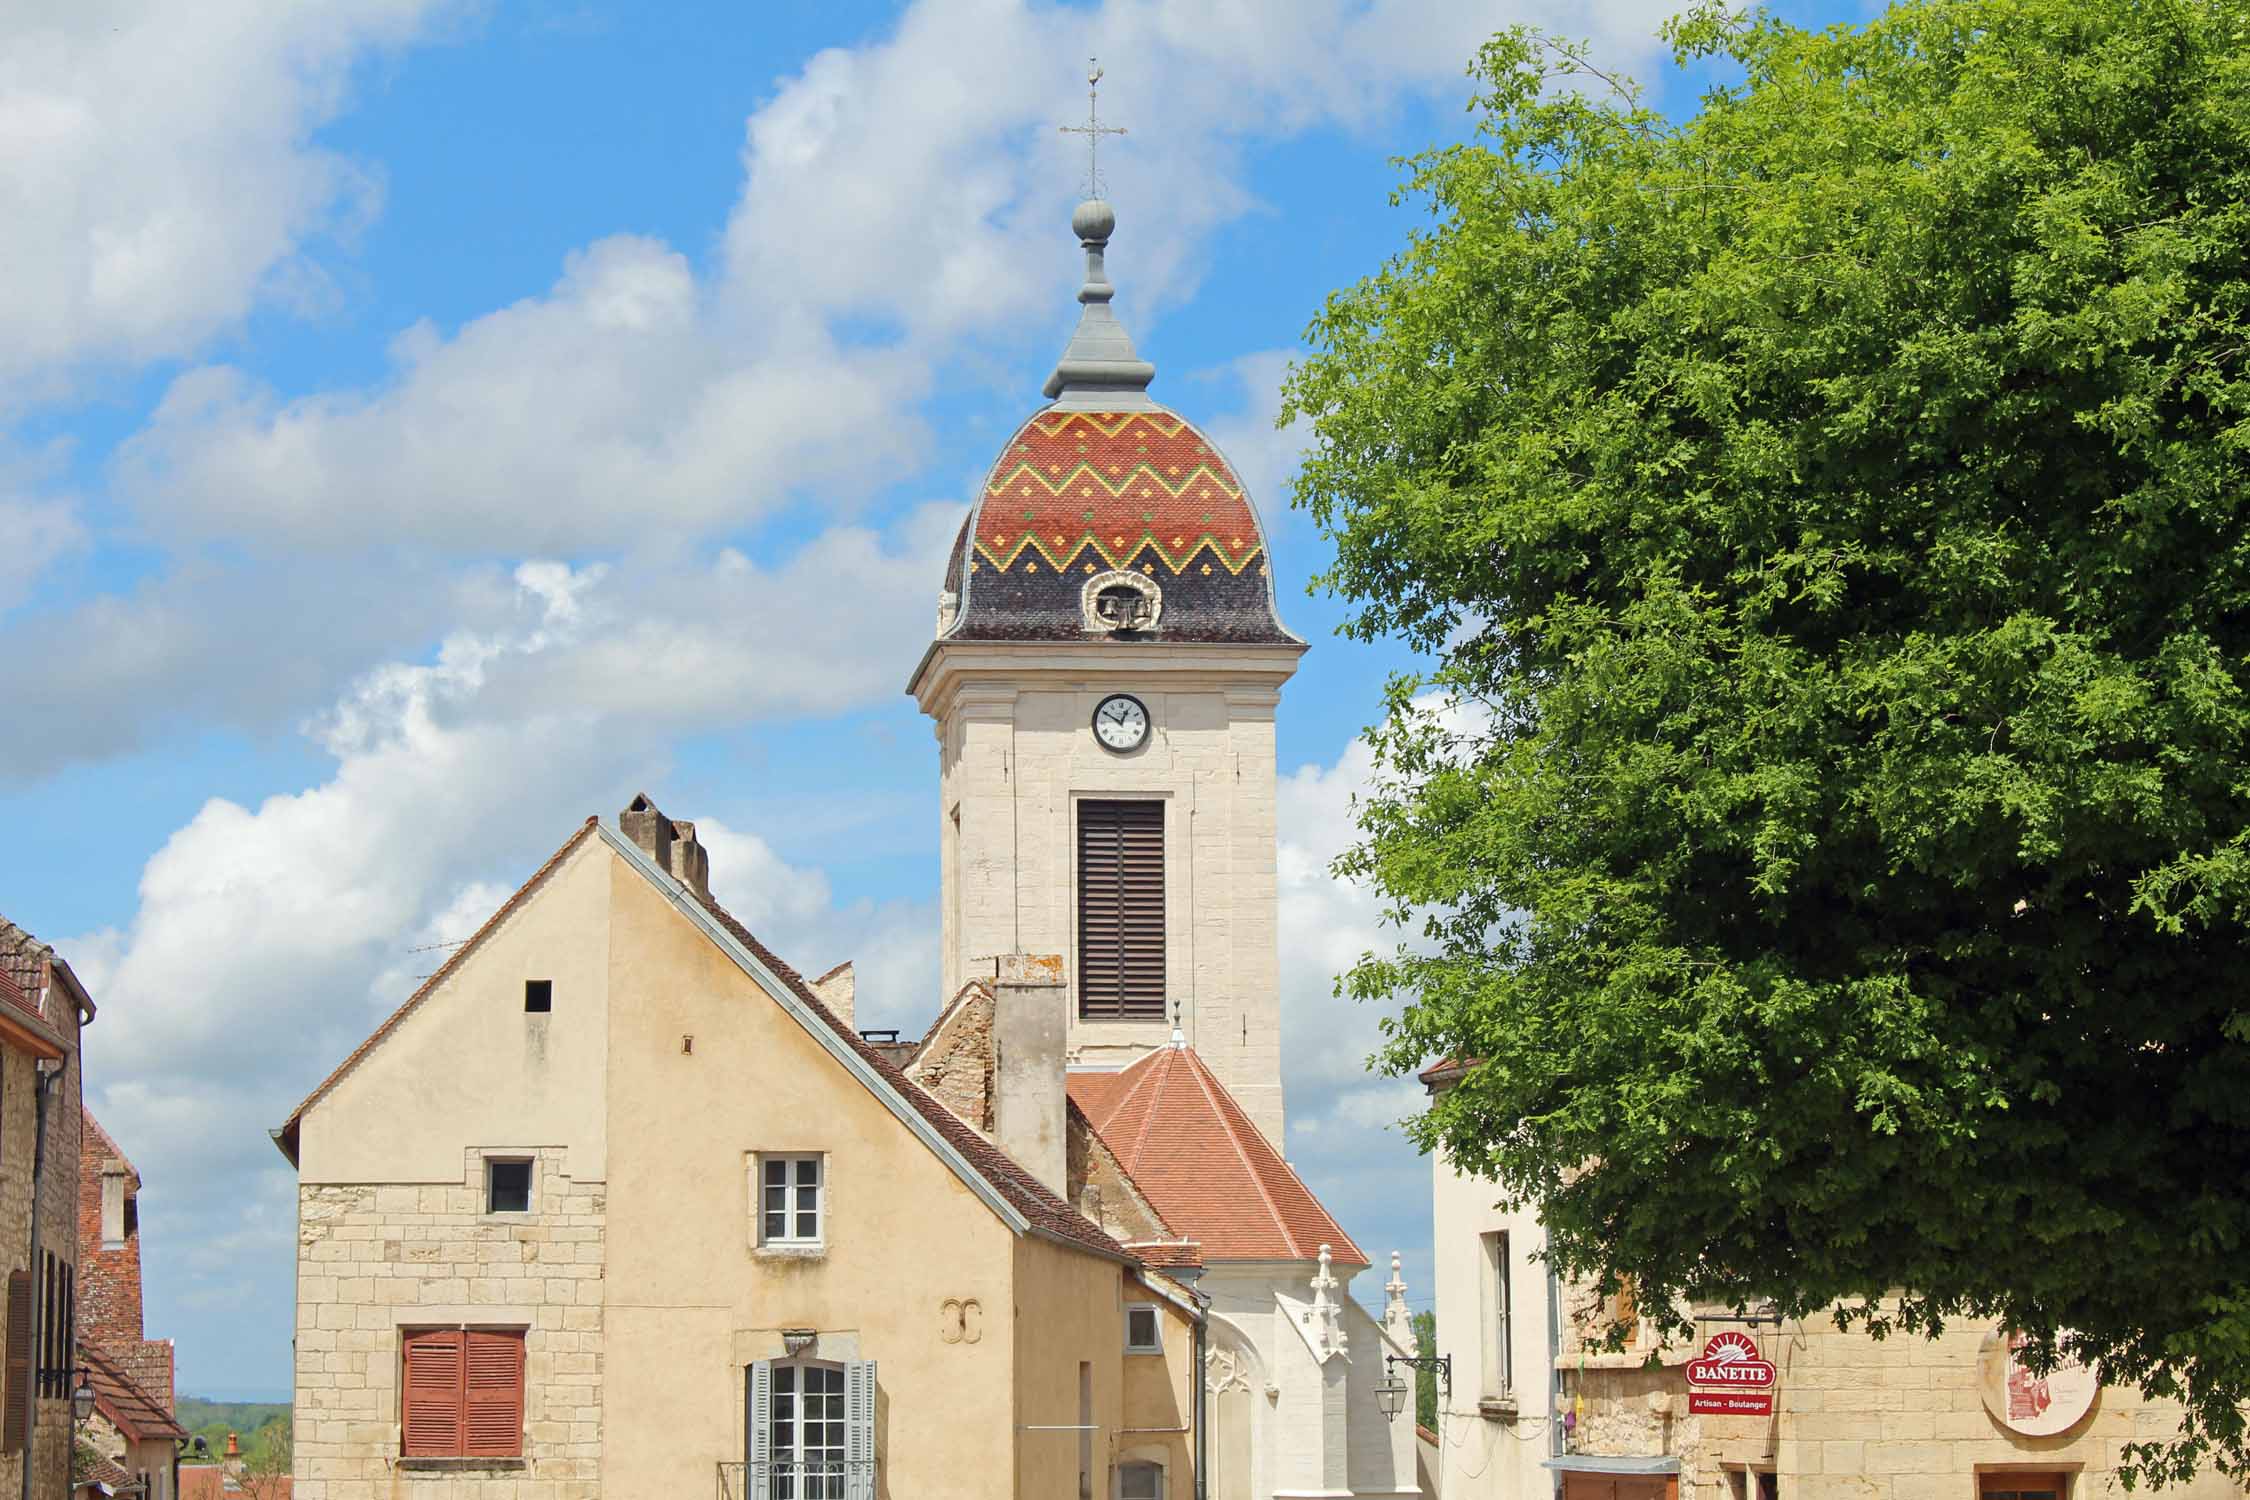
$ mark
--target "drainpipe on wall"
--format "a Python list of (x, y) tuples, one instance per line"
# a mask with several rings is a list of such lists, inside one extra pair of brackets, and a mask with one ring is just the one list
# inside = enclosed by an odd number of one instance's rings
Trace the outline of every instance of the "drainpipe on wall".
[[(1551, 1455), (1558, 1458), (1564, 1455), (1566, 1446), (1563, 1422), (1565, 1410), (1563, 1373), (1559, 1365), (1561, 1319), (1558, 1276), (1550, 1262), (1547, 1278), (1547, 1333), (1550, 1398), (1549, 1426)], [(1561, 1472), (1557, 1470), (1554, 1490), (1559, 1497), (1562, 1487)]]
[[(35, 1139), (31, 1191), (31, 1216), (28, 1269), (32, 1281), (31, 1302), (32, 1313), (31, 1372), (26, 1382), (26, 1427), (22, 1469), (22, 1500), (33, 1500), (33, 1485), (37, 1402), (40, 1379), (36, 1351), (40, 1348), (43, 1337), (41, 1292), (45, 1281), (39, 1274), (41, 1198), (49, 1094), (66, 1064), (58, 1063), (50, 1074), (43, 1060), (35, 1062)], [(40, 1006), (43, 1015), (50, 985), (42, 992)]]
[(1206, 1369), (1209, 1297), (1193, 1288), (1189, 1289), (1198, 1302), (1200, 1312), (1195, 1331), (1195, 1384), (1192, 1402), (1194, 1431), (1193, 1443), (1196, 1500), (1208, 1500), (1207, 1384)]

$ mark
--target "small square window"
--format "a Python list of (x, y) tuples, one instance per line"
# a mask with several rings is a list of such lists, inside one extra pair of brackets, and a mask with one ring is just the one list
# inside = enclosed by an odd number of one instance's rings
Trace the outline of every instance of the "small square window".
[(531, 1206), (532, 1162), (524, 1159), (489, 1159), (487, 1163), (487, 1213), (529, 1213)]
[(759, 1158), (759, 1242), (771, 1246), (815, 1246), (823, 1242), (823, 1157), (816, 1155), (789, 1156), (767, 1155)]
[(1126, 1353), (1161, 1353), (1158, 1312), (1153, 1304), (1132, 1304), (1126, 1308)]
[(1118, 1472), (1118, 1500), (1163, 1500), (1163, 1468), (1154, 1463), (1132, 1463), (1119, 1466)]
[(553, 985), (551, 980), (526, 980), (524, 1008), (527, 1013), (547, 1013), (552, 1011), (552, 995)]

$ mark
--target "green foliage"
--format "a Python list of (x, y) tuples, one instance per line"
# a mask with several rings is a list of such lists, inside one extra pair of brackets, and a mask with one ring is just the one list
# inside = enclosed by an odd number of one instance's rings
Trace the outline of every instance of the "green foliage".
[(1354, 603), (1353, 635), (1396, 634), (1438, 662), (1428, 677), (1393, 683), (1360, 845), (1339, 867), (1372, 883), (1421, 941), (1357, 965), (1342, 986), (1391, 1010), (1382, 1064), (1401, 1072), (1444, 1054), (1483, 1060), (1418, 1123), (1420, 1141), (1540, 1201), (1563, 1270), (1633, 1278), (1648, 1309), (1685, 1297), (1845, 1311), (1879, 1333), (1964, 1316), (2000, 1320), (2100, 1362), (2105, 1377), (2188, 1402), (2185, 1438), (2138, 1454), (2156, 1479), (2183, 1477), (2204, 1455), (2250, 1473), (2250, 983), (2250, 482), (2250, 6), (2243, 0), (1969, 0), (1897, 6), (1869, 24), (1815, 32), (1702, 10), (1672, 27), (1679, 62), (1715, 55), (1742, 76), (1674, 125), (1552, 43), (1511, 31), (1481, 54), (1478, 137), (1413, 161), (1408, 189), (1433, 219), (1382, 272), (1330, 299), (1287, 400), (1318, 432), (1295, 494), (1337, 545), (1327, 584)]
[[(1418, 1368), (1415, 1372), (1415, 1402), (1416, 1420), (1419, 1425), (1434, 1431), (1438, 1429), (1438, 1395), (1436, 1371)], [(1435, 1310), (1426, 1310), (1410, 1314), (1409, 1325), (1421, 1355), (1434, 1355), (1438, 1352)]]
[(213, 1460), (224, 1457), (228, 1432), (235, 1432), (245, 1454), (253, 1453), (268, 1428), (279, 1422), (285, 1434), (291, 1411), (289, 1403), (219, 1402), (185, 1395), (176, 1401), (176, 1419), (192, 1436), (204, 1437)]

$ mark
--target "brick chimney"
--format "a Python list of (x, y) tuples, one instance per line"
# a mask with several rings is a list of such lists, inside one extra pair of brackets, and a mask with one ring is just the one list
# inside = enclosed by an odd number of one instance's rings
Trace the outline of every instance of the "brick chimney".
[(700, 896), (709, 898), (709, 863), (707, 851), (700, 845), (692, 822), (667, 818), (646, 793), (638, 794), (619, 816), (619, 829), (658, 866)]
[(993, 1121), (996, 1144), (1059, 1197), (1068, 1198), (1065, 1069), (1067, 994), (1062, 956), (1019, 954), (1000, 955), (995, 961), (993, 1038)]

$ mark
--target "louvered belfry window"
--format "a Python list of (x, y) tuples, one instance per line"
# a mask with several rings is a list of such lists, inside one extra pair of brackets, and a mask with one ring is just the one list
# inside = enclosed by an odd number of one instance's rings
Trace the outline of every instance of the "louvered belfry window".
[(1162, 1019), (1166, 1013), (1164, 803), (1159, 801), (1086, 800), (1079, 803), (1078, 877), (1079, 883), (1079, 1011), (1083, 1018)]
[(404, 1335), (402, 1449), (405, 1457), (512, 1457), (521, 1456), (524, 1400), (525, 1338), (523, 1329), (450, 1329), (413, 1330)]

